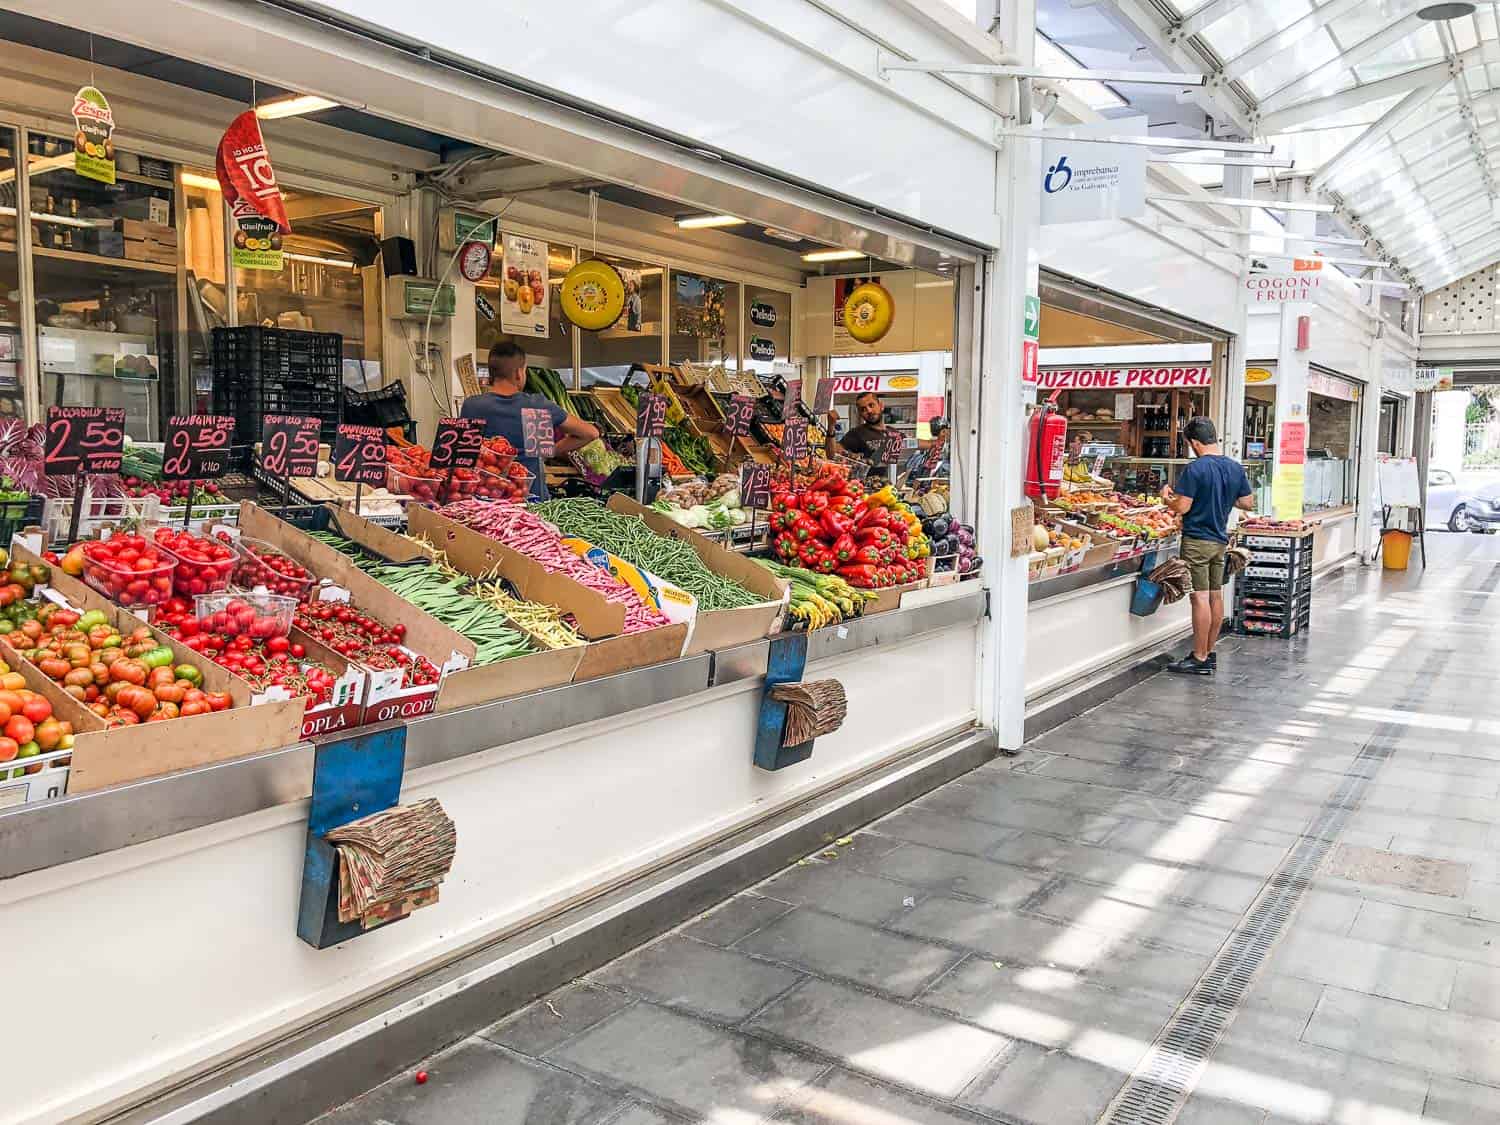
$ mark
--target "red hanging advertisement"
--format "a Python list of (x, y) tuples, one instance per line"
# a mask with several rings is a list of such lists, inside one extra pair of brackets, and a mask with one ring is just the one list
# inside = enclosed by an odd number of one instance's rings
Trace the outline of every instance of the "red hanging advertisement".
[(237, 226), (233, 242), (232, 260), (236, 268), (280, 271), (283, 265), (281, 235), (291, 232), (284, 204), (254, 110), (247, 110), (234, 119), (221, 139), (216, 156), (216, 176)]

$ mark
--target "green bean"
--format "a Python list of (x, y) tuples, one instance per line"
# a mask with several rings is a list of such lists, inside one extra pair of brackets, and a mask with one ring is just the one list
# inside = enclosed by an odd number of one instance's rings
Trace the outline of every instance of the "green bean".
[(582, 539), (692, 594), (702, 610), (732, 609), (757, 604), (763, 599), (738, 584), (709, 570), (688, 543), (658, 535), (640, 517), (621, 515), (590, 499), (557, 499), (533, 505), (532, 510), (556, 527), (565, 535)]

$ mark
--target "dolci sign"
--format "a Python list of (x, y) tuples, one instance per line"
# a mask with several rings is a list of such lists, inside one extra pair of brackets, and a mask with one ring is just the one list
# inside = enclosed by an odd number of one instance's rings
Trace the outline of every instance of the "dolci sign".
[(1145, 175), (1148, 150), (1140, 145), (1090, 142), (1090, 136), (1146, 136), (1146, 117), (1115, 119), (1103, 125), (1070, 127), (1065, 130), (1068, 136), (1046, 136), (1042, 143), (1041, 180), (1041, 224), (1048, 225), (1141, 217), (1145, 212)]
[(83, 406), (48, 406), (43, 470), (47, 476), (111, 474), (120, 472), (123, 456), (125, 413), (123, 408)]
[(163, 454), (162, 477), (168, 480), (196, 480), (217, 478), (223, 475), (228, 467), (231, 440), (235, 427), (234, 417), (225, 415), (171, 416), (168, 422)]

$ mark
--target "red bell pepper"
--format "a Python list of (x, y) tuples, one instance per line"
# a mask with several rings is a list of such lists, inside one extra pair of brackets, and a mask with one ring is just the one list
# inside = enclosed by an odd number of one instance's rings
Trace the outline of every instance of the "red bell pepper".
[(810, 541), (799, 545), (797, 552), (798, 562), (805, 568), (811, 570), (815, 568), (819, 553), (824, 549), (815, 541)]
[(838, 564), (832, 552), (826, 548), (819, 551), (815, 566), (818, 573), (829, 574), (835, 570)]
[(852, 530), (852, 523), (830, 507), (819, 515), (819, 522), (822, 529), (824, 539), (829, 542), (834, 542), (841, 536), (848, 533)]
[(810, 490), (803, 493), (800, 498), (799, 505), (803, 510), (813, 515), (819, 515), (828, 508), (830, 501), (828, 493), (824, 491)]
[(846, 534), (839, 537), (832, 546), (831, 550), (837, 562), (841, 565), (852, 562), (859, 548), (852, 536)]
[(784, 532), (775, 538), (774, 548), (778, 556), (787, 560), (795, 559), (797, 552), (796, 541), (791, 534)]
[(816, 541), (821, 534), (821, 529), (816, 519), (804, 512), (797, 517), (791, 529), (793, 535), (799, 546), (810, 541)]
[(881, 555), (878, 549), (872, 546), (862, 546), (857, 549), (855, 556), (857, 563), (868, 565), (878, 565), (882, 562)]
[(852, 585), (858, 587), (869, 588), (875, 585), (877, 578), (875, 567), (865, 564), (838, 567), (837, 573)]

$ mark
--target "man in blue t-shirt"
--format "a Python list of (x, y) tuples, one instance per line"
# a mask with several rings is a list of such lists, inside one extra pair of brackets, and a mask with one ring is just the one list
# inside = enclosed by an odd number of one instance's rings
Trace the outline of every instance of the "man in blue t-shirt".
[(1231, 509), (1254, 510), (1252, 490), (1243, 466), (1222, 454), (1212, 420), (1196, 416), (1184, 427), (1184, 435), (1196, 458), (1181, 472), (1175, 489), (1165, 485), (1160, 493), (1169, 507), (1183, 518), (1181, 556), (1188, 564), (1192, 580), (1191, 611), (1193, 634), (1193, 652), (1168, 666), (1168, 670), (1181, 674), (1210, 675), (1217, 665), (1213, 650), (1222, 628), (1224, 609), (1222, 589), (1228, 540), (1228, 522)]
[(544, 396), (523, 391), (526, 381), (526, 352), (513, 341), (502, 341), (492, 347), (488, 355), (489, 393), (465, 398), (460, 417), (482, 419), (485, 423), (485, 437), (502, 436), (518, 451), (517, 458), (533, 476), (529, 499), (533, 502), (549, 499), (542, 463), (538, 457), (524, 455), (522, 410), (527, 408), (544, 410), (552, 422), (555, 450), (558, 455), (580, 448), (600, 436), (596, 427), (574, 416)]

